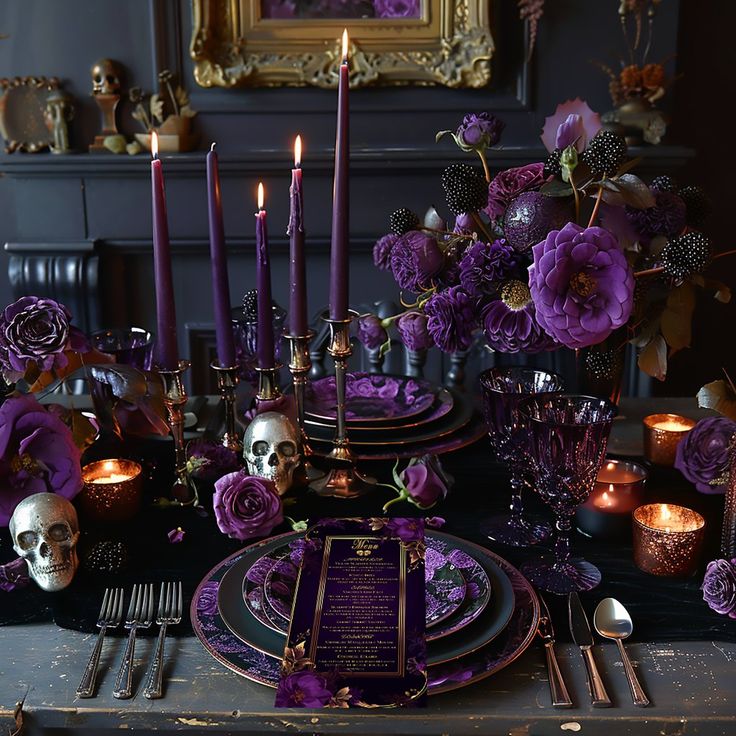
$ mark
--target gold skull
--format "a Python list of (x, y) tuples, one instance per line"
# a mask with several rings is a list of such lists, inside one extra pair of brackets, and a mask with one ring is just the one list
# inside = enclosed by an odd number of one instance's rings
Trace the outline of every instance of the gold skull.
[(105, 58), (97, 61), (91, 68), (91, 73), (93, 84), (92, 94), (96, 96), (99, 95), (119, 95), (121, 90), (121, 71), (119, 66), (115, 61)]

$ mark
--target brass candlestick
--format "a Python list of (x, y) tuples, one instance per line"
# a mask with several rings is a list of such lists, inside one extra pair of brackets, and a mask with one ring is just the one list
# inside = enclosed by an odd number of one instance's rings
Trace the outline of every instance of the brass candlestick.
[(188, 361), (179, 361), (177, 369), (167, 369), (156, 367), (164, 386), (164, 402), (167, 408), (169, 425), (174, 442), (175, 454), (175, 471), (176, 479), (172, 487), (172, 493), (174, 498), (183, 504), (191, 504), (196, 498), (196, 493), (190, 483), (186, 467), (186, 455), (184, 439), (184, 408), (188, 399), (183, 383), (183, 375), (190, 365)]
[(306, 335), (298, 336), (290, 334), (286, 336), (290, 345), (290, 358), (289, 369), (291, 374), (296, 407), (296, 413), (298, 426), (301, 436), (302, 444), (307, 455), (309, 454), (308, 439), (305, 427), (304, 393), (312, 365), (309, 350), (309, 344), (315, 333), (310, 329)]
[(277, 399), (282, 395), (278, 383), (278, 376), (281, 365), (276, 363), (273, 368), (263, 368), (256, 366), (255, 369), (258, 375), (258, 391), (256, 397), (256, 401), (272, 401)]
[(239, 455), (243, 449), (241, 438), (237, 430), (236, 411), (236, 391), (239, 380), (239, 366), (221, 367), (218, 362), (212, 362), (211, 367), (216, 374), (218, 388), (225, 410), (225, 432), (221, 439), (221, 444)]
[(360, 475), (357, 471), (355, 457), (350, 447), (345, 416), (347, 362), (352, 353), (352, 347), (350, 341), (350, 326), (353, 316), (343, 320), (335, 320), (323, 315), (330, 328), (330, 340), (328, 351), (335, 361), (336, 405), (336, 427), (332, 450), (327, 457), (327, 461), (335, 464), (321, 480), (313, 482), (312, 487), (319, 495), (343, 498), (353, 498), (363, 494), (375, 486), (375, 480)]

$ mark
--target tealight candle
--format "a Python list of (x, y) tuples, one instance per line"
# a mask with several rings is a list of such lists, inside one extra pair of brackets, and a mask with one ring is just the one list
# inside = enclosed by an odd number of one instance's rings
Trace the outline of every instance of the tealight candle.
[(677, 505), (660, 503), (641, 506), (634, 511), (633, 534), (633, 550), (635, 564), (643, 571), (654, 575), (674, 577), (686, 577), (692, 575), (697, 569), (704, 539), (705, 521), (700, 514), (690, 509)]
[(646, 480), (648, 476), (647, 470), (635, 463), (607, 458), (598, 474), (594, 489), (588, 499), (576, 510), (576, 521), (578, 529), (584, 534), (592, 537), (603, 538), (621, 537), (630, 533), (632, 512), (641, 504)]
[(696, 424), (696, 420), (673, 414), (652, 414), (643, 419), (644, 431), (644, 455), (652, 463), (663, 466), (673, 466), (675, 459), (677, 446), (684, 437)]
[(80, 509), (86, 517), (92, 520), (114, 522), (128, 520), (136, 514), (140, 507), (142, 484), (142, 467), (136, 462), (124, 459), (106, 459), (85, 465), (82, 470), (83, 489), (79, 496)]

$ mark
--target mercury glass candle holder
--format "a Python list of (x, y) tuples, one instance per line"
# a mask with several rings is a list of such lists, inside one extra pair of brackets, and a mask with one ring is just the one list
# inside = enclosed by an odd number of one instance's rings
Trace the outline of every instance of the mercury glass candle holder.
[(139, 463), (125, 459), (104, 459), (84, 466), (82, 470), (83, 488), (78, 498), (81, 510), (88, 519), (104, 522), (119, 522), (131, 519), (140, 510), (142, 489), (142, 468)]
[(696, 424), (695, 420), (675, 414), (652, 414), (643, 419), (644, 443), (644, 455), (647, 460), (657, 465), (670, 467), (674, 465), (677, 447), (679, 443)]
[(633, 520), (633, 546), (634, 562), (640, 570), (654, 575), (672, 577), (688, 577), (697, 570), (704, 542), (705, 520), (700, 514), (692, 510), (678, 505), (657, 503), (641, 506), (634, 511)]

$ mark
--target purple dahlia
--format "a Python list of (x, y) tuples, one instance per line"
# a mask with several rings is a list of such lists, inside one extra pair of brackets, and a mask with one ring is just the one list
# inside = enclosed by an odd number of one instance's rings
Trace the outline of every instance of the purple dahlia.
[(634, 281), (633, 273), (616, 239), (610, 232), (599, 227), (583, 228), (571, 221), (560, 230), (552, 230), (546, 238), (532, 248), (534, 262), (529, 268), (529, 286), (538, 321), (545, 331), (568, 348), (577, 349), (600, 343), (613, 331), (627, 322), (633, 309)]
[(442, 268), (444, 264), (444, 257), (435, 239), (419, 231), (409, 231), (398, 239), (391, 251), (391, 269), (400, 288), (418, 293), (430, 288), (432, 279)]
[(679, 235), (685, 227), (686, 221), (686, 207), (684, 201), (674, 193), (662, 191), (655, 191), (655, 206), (644, 209), (637, 209), (629, 206), (625, 208), (626, 216), (639, 235), (641, 240), (648, 242), (653, 238), (660, 235), (667, 237)]
[(516, 267), (519, 262), (519, 257), (515, 250), (503, 239), (499, 239), (490, 244), (479, 241), (474, 242), (465, 251), (459, 263), (459, 271), (460, 283), (468, 294), (472, 296), (479, 296), (493, 291), (495, 283), (508, 277)]
[(435, 294), (424, 303), (424, 311), (428, 318), (427, 328), (434, 342), (443, 352), (450, 353), (468, 349), (472, 343), (473, 330), (475, 325), (475, 307), (474, 300), (460, 287), (455, 286)]
[(723, 416), (703, 418), (677, 445), (676, 457), (674, 465), (690, 482), (694, 483), (699, 492), (709, 494), (725, 493), (729, 466), (729, 448), (732, 438), (736, 432), (736, 422)]
[(498, 173), (489, 184), (488, 203), (485, 211), (491, 219), (502, 216), (513, 199), (523, 192), (540, 187), (544, 182), (544, 163), (533, 163), (524, 166), (505, 170)]
[(517, 280), (510, 280), (501, 288), (500, 298), (488, 303), (482, 310), (481, 321), (488, 344), (494, 350), (505, 353), (537, 353), (558, 347), (558, 343), (541, 328), (536, 318), (535, 310), (527, 284)]
[(393, 233), (389, 233), (380, 238), (375, 244), (373, 248), (373, 258), (374, 264), (379, 270), (391, 271), (391, 255), (393, 247), (400, 237)]

